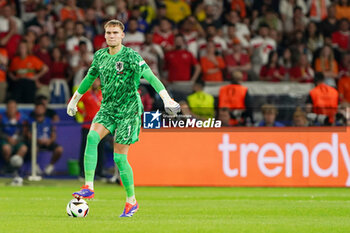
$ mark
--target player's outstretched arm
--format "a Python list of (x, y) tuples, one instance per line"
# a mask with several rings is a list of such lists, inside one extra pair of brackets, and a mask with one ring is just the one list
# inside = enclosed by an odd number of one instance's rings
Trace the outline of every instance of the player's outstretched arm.
[(165, 110), (168, 114), (172, 115), (176, 115), (180, 110), (180, 105), (170, 97), (164, 86), (161, 82), (153, 73), (150, 69), (146, 69), (148, 70), (144, 71), (143, 76), (152, 86), (159, 94), (163, 101)]

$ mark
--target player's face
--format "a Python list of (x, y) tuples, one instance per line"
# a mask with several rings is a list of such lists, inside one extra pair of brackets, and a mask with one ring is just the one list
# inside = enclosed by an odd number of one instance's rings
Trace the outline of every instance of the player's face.
[(118, 26), (107, 26), (105, 30), (105, 36), (106, 42), (109, 47), (115, 47), (120, 45), (125, 35), (121, 28)]

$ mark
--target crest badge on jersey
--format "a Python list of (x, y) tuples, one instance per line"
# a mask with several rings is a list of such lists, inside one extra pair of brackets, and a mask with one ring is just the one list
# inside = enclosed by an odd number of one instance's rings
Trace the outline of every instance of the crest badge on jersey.
[(118, 72), (122, 71), (124, 67), (123, 66), (123, 62), (119, 61), (117, 62), (116, 63), (116, 69)]

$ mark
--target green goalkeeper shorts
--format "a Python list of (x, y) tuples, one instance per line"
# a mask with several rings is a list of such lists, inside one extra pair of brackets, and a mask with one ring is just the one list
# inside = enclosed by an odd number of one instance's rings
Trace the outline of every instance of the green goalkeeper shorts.
[(100, 110), (93, 119), (93, 123), (97, 123), (102, 124), (105, 128), (109, 130), (114, 137), (114, 142), (121, 144), (127, 144), (127, 145), (135, 143), (139, 140), (139, 136), (141, 125), (141, 116), (138, 114), (128, 117), (117, 117), (107, 111)]

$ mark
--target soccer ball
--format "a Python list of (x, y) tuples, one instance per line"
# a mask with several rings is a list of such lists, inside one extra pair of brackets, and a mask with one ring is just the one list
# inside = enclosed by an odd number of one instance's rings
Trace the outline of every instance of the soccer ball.
[(10, 158), (10, 165), (15, 168), (20, 168), (23, 164), (23, 158), (19, 155), (16, 154), (14, 155)]
[(81, 199), (73, 199), (67, 204), (67, 208), (66, 208), (68, 216), (73, 217), (85, 217), (88, 215), (89, 209), (88, 203), (85, 200)]

